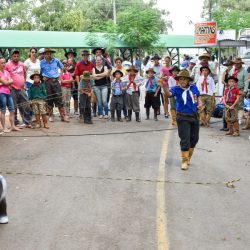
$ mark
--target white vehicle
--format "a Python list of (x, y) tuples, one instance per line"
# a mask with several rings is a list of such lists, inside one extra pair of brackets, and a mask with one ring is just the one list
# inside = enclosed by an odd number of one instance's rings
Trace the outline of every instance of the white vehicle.
[[(243, 62), (246, 64), (246, 68), (250, 67), (250, 46), (246, 46), (248, 47), (242, 47), (238, 48), (238, 56), (242, 58)], [(246, 40), (250, 42), (250, 28), (244, 28), (246, 29), (241, 29), (239, 32), (239, 40)]]

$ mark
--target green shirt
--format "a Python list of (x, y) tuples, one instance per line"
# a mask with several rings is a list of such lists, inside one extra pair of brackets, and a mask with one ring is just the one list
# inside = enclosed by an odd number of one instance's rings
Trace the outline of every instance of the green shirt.
[(30, 100), (40, 99), (45, 100), (47, 99), (47, 95), (44, 83), (40, 83), (40, 85), (36, 84), (32, 84), (32, 85), (30, 89)]
[[(248, 90), (248, 73), (247, 71), (243, 66), (240, 71), (240, 72), (237, 73), (238, 83), (238, 87), (240, 90), (244, 90), (244, 92), (247, 92)], [(232, 68), (232, 69), (229, 74), (231, 77), (234, 74), (235, 70), (235, 68)]]

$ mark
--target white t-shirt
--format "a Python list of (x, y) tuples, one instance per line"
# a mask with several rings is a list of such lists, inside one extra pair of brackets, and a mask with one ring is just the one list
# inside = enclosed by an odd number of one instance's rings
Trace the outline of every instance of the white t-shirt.
[(33, 83), (33, 80), (30, 79), (30, 76), (36, 71), (40, 72), (40, 60), (38, 59), (37, 58), (35, 63), (33, 63), (30, 59), (29, 57), (24, 63), (25, 67), (27, 68), (26, 77), (26, 81), (32, 83)]

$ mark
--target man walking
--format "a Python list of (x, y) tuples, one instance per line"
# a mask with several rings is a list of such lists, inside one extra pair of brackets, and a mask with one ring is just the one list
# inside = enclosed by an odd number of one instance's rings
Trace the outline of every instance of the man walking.
[[(20, 53), (18, 50), (14, 50), (11, 55), (11, 59), (6, 65), (4, 70), (8, 71), (13, 82), (11, 86), (11, 95), (13, 99), (15, 108), (17, 109), (18, 108), (23, 121), (27, 128), (32, 128), (31, 122), (32, 118), (30, 114), (31, 114), (31, 110), (25, 87), (26, 71), (24, 63), (20, 62)], [(17, 118), (17, 111), (16, 109), (15, 116), (15, 125), (16, 125), (20, 124)]]
[(44, 53), (44, 58), (41, 62), (40, 64), (41, 68), (41, 74), (42, 74), (48, 98), (47, 100), (49, 116), (50, 116), (50, 121), (54, 122), (53, 109), (54, 104), (58, 109), (61, 117), (61, 121), (68, 122), (69, 122), (69, 117), (65, 115), (65, 111), (63, 102), (62, 97), (62, 93), (61, 86), (59, 82), (59, 72), (63, 67), (63, 65), (60, 60), (52, 56), (52, 53), (55, 53), (55, 50), (49, 48), (45, 48)]

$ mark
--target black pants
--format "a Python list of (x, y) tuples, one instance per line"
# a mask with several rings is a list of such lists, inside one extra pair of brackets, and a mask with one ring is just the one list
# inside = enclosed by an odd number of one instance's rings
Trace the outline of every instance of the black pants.
[(195, 148), (196, 144), (198, 143), (199, 137), (199, 122), (198, 117), (195, 113), (193, 116), (188, 116), (182, 115), (177, 113), (178, 135), (179, 134), (180, 139), (180, 143), (181, 151), (188, 151), (190, 147), (191, 148)]
[(86, 94), (81, 94), (79, 95), (80, 103), (80, 114), (82, 114), (84, 118), (84, 121), (91, 121), (91, 98)]
[(0, 217), (8, 216), (7, 215), (7, 205), (5, 197), (1, 202), (0, 200)]

